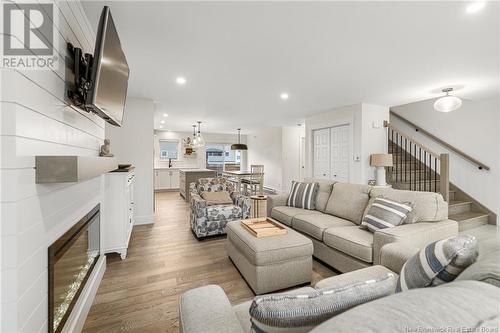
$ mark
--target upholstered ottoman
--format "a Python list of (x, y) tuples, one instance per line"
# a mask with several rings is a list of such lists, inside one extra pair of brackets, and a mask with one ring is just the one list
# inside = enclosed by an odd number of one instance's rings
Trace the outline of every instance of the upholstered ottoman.
[(263, 294), (311, 282), (313, 245), (311, 240), (304, 236), (285, 226), (288, 234), (259, 238), (255, 237), (242, 227), (240, 221), (233, 221), (228, 223), (226, 228), (227, 238), (227, 251), (230, 258), (255, 294)]

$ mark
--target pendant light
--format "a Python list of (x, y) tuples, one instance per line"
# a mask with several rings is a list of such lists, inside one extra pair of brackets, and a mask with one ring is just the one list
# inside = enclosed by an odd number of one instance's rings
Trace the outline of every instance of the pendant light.
[(196, 125), (194, 124), (192, 125), (193, 129), (193, 133), (191, 141), (191, 143), (190, 143), (193, 148), (196, 144)]
[(201, 134), (201, 121), (197, 121), (198, 125), (198, 131), (196, 135), (196, 138), (195, 147), (201, 147), (205, 146), (205, 141)]
[(453, 91), (453, 88), (446, 88), (441, 90), (445, 93), (446, 93), (446, 96), (439, 98), (434, 104), (434, 108), (436, 111), (443, 112), (449, 112), (454, 111), (460, 108), (462, 104), (462, 100), (458, 97), (449, 95), (450, 92)]
[(231, 150), (246, 150), (248, 149), (246, 144), (242, 144), (240, 141), (240, 135), (241, 137), (240, 131), (241, 133), (241, 128), (238, 128), (238, 136), (237, 134), (238, 143), (234, 144), (231, 145)]

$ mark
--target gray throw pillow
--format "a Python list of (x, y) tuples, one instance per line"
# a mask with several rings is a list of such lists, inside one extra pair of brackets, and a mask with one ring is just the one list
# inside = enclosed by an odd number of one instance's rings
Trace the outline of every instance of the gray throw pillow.
[(253, 332), (261, 333), (294, 332), (306, 332), (326, 320), (357, 305), (364, 303), (392, 294), (394, 290), (395, 278), (394, 274), (388, 273), (383, 277), (364, 281), (355, 281), (332, 288), (319, 289), (302, 294), (274, 294), (255, 297), (250, 309), (250, 313)]
[(374, 199), (366, 214), (363, 218), (361, 223), (360, 228), (375, 232), (382, 229), (391, 228), (402, 224), (412, 210), (411, 203), (403, 203), (383, 198), (384, 197), (379, 197)]
[(468, 235), (461, 235), (434, 242), (428, 245), (417, 253), (404, 264), (397, 283), (396, 292), (399, 292), (411, 289), (434, 286), (453, 281), (462, 271), (475, 262), (478, 256), (478, 245), (477, 240), (474, 236)]
[(319, 183), (309, 183), (292, 181), (291, 190), (287, 200), (286, 205), (291, 207), (300, 208), (311, 210), (315, 210), (315, 206), (316, 198), (319, 188)]

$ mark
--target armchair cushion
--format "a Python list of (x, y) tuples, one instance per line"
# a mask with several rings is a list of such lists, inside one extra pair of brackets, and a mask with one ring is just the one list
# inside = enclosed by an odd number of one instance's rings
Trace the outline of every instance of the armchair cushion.
[(201, 197), (205, 200), (206, 200), (208, 206), (217, 205), (232, 204), (233, 202), (228, 191), (217, 191), (215, 192), (203, 192), (201, 193)]

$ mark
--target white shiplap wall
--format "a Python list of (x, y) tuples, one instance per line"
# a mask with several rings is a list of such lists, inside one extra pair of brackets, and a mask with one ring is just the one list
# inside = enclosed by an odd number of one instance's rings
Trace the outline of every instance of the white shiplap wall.
[(48, 297), (47, 282), (47, 247), (67, 230), (101, 200), (102, 184), (101, 177), (75, 184), (35, 185), (34, 155), (86, 155), (97, 156), (100, 145), (104, 138), (104, 121), (98, 117), (71, 107), (65, 97), (65, 84), (68, 69), (64, 62), (66, 55), (66, 43), (70, 42), (88, 52), (93, 53), (95, 37), (79, 1), (54, 1), (55, 11), (59, 18), (54, 24), (55, 34), (58, 39), (57, 51), (60, 60), (58, 71), (25, 71), (1, 70), (0, 119), (1, 133), (0, 140), (1, 154), (0, 158), (1, 216), (0, 232), (1, 236), (1, 270), (0, 281), (1, 287), (0, 332), (47, 332)]

